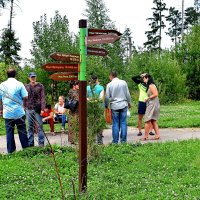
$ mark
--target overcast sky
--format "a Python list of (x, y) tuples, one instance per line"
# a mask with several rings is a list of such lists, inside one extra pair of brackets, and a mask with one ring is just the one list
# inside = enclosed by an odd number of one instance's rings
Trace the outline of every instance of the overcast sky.
[[(61, 15), (66, 15), (69, 21), (70, 29), (71, 32), (78, 33), (78, 21), (86, 18), (82, 15), (86, 7), (85, 0), (22, 0), (15, 1), (18, 6), (15, 6), (15, 12), (16, 14), (13, 20), (13, 27), (16, 32), (16, 36), (18, 37), (22, 47), (20, 54), (23, 58), (30, 58), (30, 53), (31, 45), (30, 43), (33, 38), (33, 32), (32, 23), (39, 20), (41, 15), (47, 14), (48, 19), (55, 15), (55, 10), (58, 10)], [(109, 10), (108, 15), (112, 21), (114, 21), (118, 31), (123, 32), (127, 26), (132, 30), (132, 38), (136, 46), (143, 46), (143, 44), (147, 39), (145, 33), (149, 28), (148, 23), (146, 19), (152, 16), (152, 11), (151, 9), (154, 5), (152, 0), (140, 0), (136, 1), (132, 0), (104, 0), (106, 6)], [(9, 11), (4, 9), (3, 11), (1, 8), (0, 15), (0, 29), (5, 28), (8, 22), (9, 16)], [(168, 7), (173, 6), (180, 10), (181, 10), (182, 0), (164, 0)], [(169, 47), (171, 43), (169, 37), (166, 36), (162, 42), (163, 47)], [(185, 8), (193, 6), (194, 0), (185, 0)]]

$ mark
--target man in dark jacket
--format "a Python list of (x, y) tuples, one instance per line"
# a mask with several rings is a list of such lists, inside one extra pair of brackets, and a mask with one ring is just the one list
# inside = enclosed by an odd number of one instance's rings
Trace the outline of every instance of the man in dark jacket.
[(32, 73), (29, 73), (29, 77), (30, 83), (25, 85), (26, 88), (28, 92), (28, 99), (25, 103), (26, 109), (26, 115), (28, 122), (28, 136), (29, 146), (34, 146), (34, 131), (37, 130), (38, 132), (38, 136), (39, 146), (44, 146), (44, 134), (43, 130), (42, 113), (45, 107), (45, 100), (44, 87), (41, 83), (37, 82), (36, 81), (36, 75), (34, 72), (30, 72)]

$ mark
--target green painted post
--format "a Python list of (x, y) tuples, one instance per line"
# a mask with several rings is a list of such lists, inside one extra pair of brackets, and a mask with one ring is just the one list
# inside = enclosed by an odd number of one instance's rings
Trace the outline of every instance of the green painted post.
[(81, 192), (85, 192), (87, 188), (87, 108), (86, 89), (87, 85), (86, 76), (86, 50), (85, 39), (87, 35), (87, 21), (85, 20), (79, 20), (80, 36), (80, 66), (79, 81), (80, 79), (79, 86), (79, 191)]
[(85, 20), (79, 20), (80, 36), (80, 57), (81, 61), (80, 65), (79, 80), (81, 81), (85, 81), (86, 79), (86, 55), (87, 51), (85, 43), (85, 39), (87, 35), (87, 21)]

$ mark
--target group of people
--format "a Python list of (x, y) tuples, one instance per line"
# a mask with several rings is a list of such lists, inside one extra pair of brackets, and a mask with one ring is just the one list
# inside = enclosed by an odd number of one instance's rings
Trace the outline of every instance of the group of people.
[[(54, 131), (54, 114), (51, 106), (46, 104), (45, 97), (45, 93), (43, 84), (36, 82), (36, 75), (33, 71), (28, 74), (29, 83), (24, 85), (24, 84), (16, 79), (17, 74), (15, 69), (9, 68), (7, 71), (7, 75), (8, 79), (0, 84), (0, 115), (2, 115), (5, 120), (6, 133), (7, 145), (7, 149), (8, 153), (12, 153), (16, 150), (16, 146), (14, 136), (14, 129), (16, 125), (20, 141), (22, 148), (30, 147), (34, 146), (34, 133), (37, 132), (38, 138), (38, 144), (43, 147), (45, 142), (45, 137), (43, 127), (43, 123), (47, 121), (49, 122), (52, 134)], [(66, 128), (65, 127), (66, 117), (66, 109), (64, 105), (65, 98), (63, 96), (59, 96), (59, 102), (55, 106), (55, 115), (58, 121), (62, 122), (62, 129)], [(78, 81), (72, 81), (70, 84), (69, 98), (78, 98)], [(69, 125), (69, 142), (73, 142), (73, 134), (71, 128), (70, 130), (71, 125)], [(69, 111), (69, 118), (76, 116), (78, 112), (78, 108), (73, 112)], [(26, 129), (26, 120), (27, 120), (28, 129)]]
[[(138, 84), (139, 91), (138, 112), (138, 129), (139, 131), (137, 135), (142, 137), (142, 131), (141, 133), (142, 127), (142, 120), (144, 116), (145, 126), (145, 132), (144, 137), (140, 140), (147, 140), (149, 139), (149, 135), (155, 135), (154, 139), (156, 140), (160, 139), (160, 135), (158, 126), (157, 121), (159, 117), (160, 111), (160, 105), (158, 95), (158, 91), (152, 76), (146, 73), (143, 73), (137, 76), (133, 76), (132, 79), (136, 84)], [(155, 134), (151, 130), (154, 129), (155, 133)]]
[[(127, 142), (127, 117), (129, 110), (131, 107), (131, 96), (126, 81), (119, 79), (117, 72), (114, 70), (109, 73), (110, 84), (109, 82), (106, 87), (105, 98), (104, 95), (104, 88), (99, 83), (97, 75), (92, 75), (90, 81), (95, 83), (92, 91), (90, 86), (87, 86), (87, 94), (88, 100), (92, 95), (104, 100), (104, 104), (105, 108), (110, 107), (111, 111), (112, 119), (112, 143)], [(138, 84), (139, 90), (138, 115), (138, 129), (139, 131), (138, 136), (142, 136), (142, 120), (144, 115), (145, 127), (145, 132), (144, 137), (140, 140), (148, 140), (149, 135), (155, 135), (153, 139), (158, 140), (160, 137), (157, 121), (159, 117), (160, 109), (160, 105), (158, 97), (158, 91), (156, 86), (153, 80), (152, 76), (146, 73), (140, 74), (142, 75), (132, 77), (133, 81)], [(97, 139), (103, 137), (101, 133), (97, 133)], [(102, 139), (97, 143), (101, 144), (103, 143)], [(155, 134), (152, 131), (154, 128)]]
[[(44, 87), (41, 83), (36, 82), (36, 74), (33, 72), (29, 73), (29, 83), (24, 85), (24, 84), (16, 79), (16, 70), (10, 68), (7, 72), (8, 79), (0, 84), (0, 113), (3, 109), (3, 117), (5, 121), (7, 144), (7, 149), (8, 153), (13, 153), (16, 149), (14, 137), (14, 127), (17, 126), (20, 141), (23, 148), (34, 146), (34, 135), (35, 129), (37, 129), (39, 146), (44, 146), (45, 138), (44, 139), (43, 123), (48, 122), (50, 125), (51, 132), (54, 133), (54, 115), (55, 113), (56, 120), (62, 122), (62, 129), (66, 128), (65, 127), (66, 120), (68, 120), (68, 141), (73, 144), (74, 144), (77, 133), (78, 116), (79, 110), (77, 105), (76, 110), (69, 110), (67, 119), (66, 113), (65, 96), (59, 96), (59, 101), (55, 106), (53, 111), (50, 105), (46, 105)], [(123, 142), (127, 142), (127, 112), (131, 107), (131, 96), (126, 81), (119, 79), (117, 72), (113, 70), (109, 75), (110, 83), (107, 84), (105, 93), (104, 91), (104, 87), (99, 84), (98, 76), (92, 74), (90, 81), (93, 84), (91, 89), (91, 84), (87, 86), (87, 97), (88, 101), (94, 97), (100, 98), (103, 103), (102, 105), (106, 108), (110, 107), (112, 116), (112, 131), (113, 143)], [(132, 77), (132, 80), (137, 83), (140, 91), (138, 107), (138, 136), (142, 136), (142, 120), (144, 115), (145, 127), (145, 132), (142, 140), (148, 140), (149, 134), (153, 136), (152, 129), (156, 130), (154, 139), (159, 139), (160, 137), (157, 121), (159, 116), (160, 106), (158, 96), (158, 91), (152, 77), (146, 73), (140, 74), (142, 75)], [(79, 101), (79, 81), (71, 81), (68, 96), (68, 101), (72, 100)], [(97, 134), (97, 144), (103, 144), (103, 137), (102, 132)], [(28, 125), (28, 133), (26, 129), (25, 114)]]

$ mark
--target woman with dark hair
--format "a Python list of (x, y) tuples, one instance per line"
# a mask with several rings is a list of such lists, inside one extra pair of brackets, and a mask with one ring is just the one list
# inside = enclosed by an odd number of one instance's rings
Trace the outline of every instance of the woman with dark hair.
[[(78, 126), (79, 110), (77, 105), (76, 109), (70, 110), (69, 108), (68, 123), (68, 142), (70, 142), (72, 144), (76, 143), (78, 138)], [(70, 89), (68, 95), (68, 99), (73, 100), (79, 101), (79, 81), (71, 81), (70, 84)]]
[(160, 111), (160, 105), (158, 95), (158, 91), (156, 86), (154, 82), (152, 77), (148, 74), (147, 74), (143, 77), (143, 81), (147, 84), (147, 92), (148, 98), (144, 99), (147, 104), (147, 106), (144, 118), (145, 122), (145, 134), (143, 139), (141, 140), (148, 140), (149, 132), (152, 123), (153, 128), (155, 131), (155, 135), (154, 139), (157, 140), (160, 138), (160, 135), (158, 126), (157, 121), (159, 117)]

